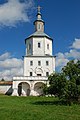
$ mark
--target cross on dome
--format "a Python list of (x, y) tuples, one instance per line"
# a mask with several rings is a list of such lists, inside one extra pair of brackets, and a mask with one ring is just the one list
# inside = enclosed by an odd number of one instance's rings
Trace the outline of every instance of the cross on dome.
[(39, 6), (37, 7), (38, 13), (40, 13), (41, 7)]

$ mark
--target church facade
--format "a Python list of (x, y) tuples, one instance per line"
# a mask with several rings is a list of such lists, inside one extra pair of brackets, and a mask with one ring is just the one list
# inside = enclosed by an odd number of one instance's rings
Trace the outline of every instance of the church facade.
[(34, 22), (35, 32), (29, 36), (29, 37), (25, 39), (26, 51), (26, 53), (24, 57), (24, 73), (22, 77), (13, 77), (13, 91), (12, 95), (15, 96), (38, 96), (43, 95), (43, 88), (44, 84), (47, 84), (48, 86), (48, 76), (55, 71), (55, 58), (52, 54), (52, 49), (53, 39), (49, 36), (46, 34), (45, 35), (44, 28), (45, 23), (42, 19), (42, 16), (40, 11), (40, 7), (38, 5), (37, 18)]

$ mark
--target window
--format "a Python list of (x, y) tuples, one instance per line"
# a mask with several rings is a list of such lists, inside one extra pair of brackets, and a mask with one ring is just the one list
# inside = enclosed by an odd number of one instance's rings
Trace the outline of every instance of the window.
[(34, 65), (33, 64), (33, 61), (30, 61), (30, 66)]
[(32, 72), (30, 72), (30, 76), (32, 76)]
[(47, 44), (47, 49), (49, 49), (49, 44)]
[(40, 23), (38, 26), (38, 29), (40, 29)]
[(42, 47), (41, 46), (40, 41), (38, 44), (38, 48)]
[(46, 72), (46, 76), (49, 76), (49, 72)]
[(46, 61), (46, 66), (50, 65), (49, 64), (49, 61)]
[(41, 65), (41, 61), (38, 61), (38, 65), (40, 66)]
[(31, 44), (29, 42), (29, 51), (31, 48)]
[(37, 76), (41, 76), (41, 74), (37, 74)]

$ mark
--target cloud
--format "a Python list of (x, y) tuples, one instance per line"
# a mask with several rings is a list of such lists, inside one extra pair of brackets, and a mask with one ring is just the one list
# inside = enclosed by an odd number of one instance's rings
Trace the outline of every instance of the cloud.
[(72, 45), (71, 48), (78, 49), (80, 49), (80, 39), (75, 39), (75, 40)]
[(19, 76), (23, 75), (23, 60), (22, 59), (12, 58), (10, 53), (7, 52), (1, 55), (0, 56), (0, 79), (4, 78), (6, 80), (13, 80), (11, 79), (15, 76)]
[(29, 14), (28, 14), (30, 10), (31, 8), (32, 10), (33, 4), (34, 6), (33, 0), (23, 0), (23, 2), (20, 1), (22, 0), (7, 0), (7, 2), (3, 4), (0, 5), (0, 26), (7, 26), (11, 27), (12, 26), (16, 26), (17, 23), (22, 22), (29, 22), (30, 18), (29, 20)]
[(56, 69), (58, 72), (61, 71), (62, 67), (63, 67), (68, 63), (66, 62), (70, 62), (69, 61), (65, 56), (64, 54), (59, 52), (60, 53), (56, 54)]
[(56, 69), (59, 73), (63, 67), (68, 63), (66, 62), (70, 62), (68, 61), (72, 59), (74, 60), (78, 60), (76, 59), (80, 60), (80, 39), (75, 39), (71, 47), (68, 48), (70, 48), (69, 52), (62, 53), (60, 52), (56, 54)]
[(0, 56), (0, 61), (7, 59), (11, 57), (9, 52), (7, 52), (1, 55)]
[(80, 59), (80, 52), (75, 49), (71, 49), (69, 52), (65, 53), (65, 55), (67, 58)]

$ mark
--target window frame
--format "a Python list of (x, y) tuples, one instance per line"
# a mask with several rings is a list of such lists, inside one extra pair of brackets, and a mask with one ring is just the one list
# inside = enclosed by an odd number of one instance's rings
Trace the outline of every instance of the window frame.
[(46, 72), (46, 76), (48, 77), (49, 76), (49, 72)]
[(47, 44), (47, 48), (49, 51), (49, 44)]
[(41, 48), (41, 44), (42, 43), (38, 42), (38, 48)]
[(30, 64), (30, 66), (33, 66), (33, 61), (31, 59)]
[(33, 76), (33, 74), (34, 73), (30, 72), (30, 76)]
[(49, 61), (46, 61), (46, 66), (49, 66)]
[(38, 66), (41, 66), (41, 61), (38, 61)]

